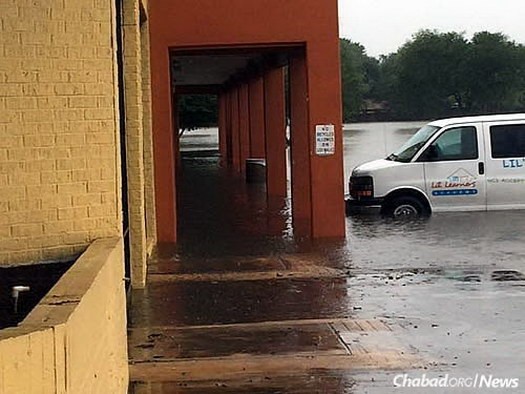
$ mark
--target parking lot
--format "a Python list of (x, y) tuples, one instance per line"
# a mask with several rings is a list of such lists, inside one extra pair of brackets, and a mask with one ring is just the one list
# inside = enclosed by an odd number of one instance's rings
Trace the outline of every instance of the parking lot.
[[(267, 208), (263, 188), (248, 186), (218, 168), (216, 154), (185, 155), (183, 180), (187, 198), (182, 197), (184, 231), (180, 248), (163, 252), (151, 261), (148, 289), (134, 293), (134, 306), (131, 317), (130, 350), (136, 392), (189, 393), (201, 392), (320, 393), (375, 393), (522, 392), (525, 384), (525, 323), (525, 266), (524, 235), (525, 211), (433, 214), (430, 218), (407, 222), (386, 220), (373, 211), (347, 217), (347, 239), (342, 242), (298, 242), (290, 237), (289, 201), (276, 213)], [(345, 132), (346, 174), (359, 162), (382, 157), (417, 129), (418, 124), (350, 124)], [(423, 389), (406, 385), (447, 378), (446, 387)]]

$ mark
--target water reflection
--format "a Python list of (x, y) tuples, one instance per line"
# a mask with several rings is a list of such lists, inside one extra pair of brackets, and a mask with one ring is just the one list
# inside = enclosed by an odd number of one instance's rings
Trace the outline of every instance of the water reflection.
[[(194, 153), (185, 155), (183, 161), (182, 192), (180, 196), (180, 250), (187, 255), (251, 255), (301, 251), (308, 252), (317, 252), (327, 257), (327, 263), (335, 267), (360, 268), (403, 267), (456, 267), (473, 266), (487, 269), (494, 266), (504, 269), (519, 269), (525, 257), (525, 252), (521, 246), (525, 239), (525, 234), (522, 230), (525, 219), (525, 211), (477, 212), (466, 212), (434, 214), (430, 218), (407, 222), (401, 222), (384, 219), (373, 211), (347, 217), (347, 240), (340, 242), (293, 240), (290, 213), (291, 207), (289, 198), (267, 202), (264, 187), (252, 184), (246, 184), (244, 180), (219, 167), (217, 154), (211, 157), (200, 157)], [(352, 124), (345, 126), (345, 175), (349, 175), (352, 168), (363, 162), (385, 156), (398, 147), (425, 122), (401, 122), (393, 123)]]
[(525, 236), (520, 229), (525, 221), (525, 211), (505, 211), (497, 212), (448, 213), (435, 214), (429, 218), (407, 223), (401, 223), (384, 219), (379, 216), (350, 217), (347, 222), (348, 238), (348, 248), (352, 253), (352, 262), (359, 266), (390, 267), (403, 266), (408, 267), (431, 266), (472, 266), (487, 267), (504, 265), (508, 267), (518, 268), (525, 257), (522, 244), (525, 240)]
[[(317, 280), (282, 279), (258, 281), (228, 281), (150, 282), (146, 294), (148, 300), (157, 300), (146, 305), (135, 304), (132, 319), (133, 327), (164, 326), (176, 326), (265, 322), (269, 321), (351, 317), (353, 313), (352, 304), (347, 296), (346, 281), (342, 278)], [(147, 299), (136, 292), (136, 299)]]
[(179, 182), (179, 227), (180, 245), (179, 252), (187, 256), (196, 255), (218, 256), (223, 255), (250, 255), (291, 250), (295, 248), (291, 242), (290, 203), (286, 198), (267, 201), (264, 184), (247, 184), (243, 178), (224, 168), (220, 168), (218, 154), (203, 159), (199, 154), (185, 152), (182, 159), (182, 175)]

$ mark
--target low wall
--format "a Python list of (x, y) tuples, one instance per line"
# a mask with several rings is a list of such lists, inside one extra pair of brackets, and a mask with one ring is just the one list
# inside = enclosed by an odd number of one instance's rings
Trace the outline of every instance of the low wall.
[(126, 328), (126, 305), (124, 285), (124, 269), (122, 241), (116, 237), (95, 241), (19, 326), (0, 331), (0, 394), (21, 393), (27, 394), (38, 393), (103, 393), (127, 393), (128, 377)]

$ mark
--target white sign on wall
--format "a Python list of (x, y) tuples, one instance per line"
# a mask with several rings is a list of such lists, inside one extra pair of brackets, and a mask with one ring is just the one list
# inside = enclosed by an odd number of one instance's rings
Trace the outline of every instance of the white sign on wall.
[(316, 125), (316, 155), (321, 156), (327, 156), (335, 154), (335, 129), (334, 125)]

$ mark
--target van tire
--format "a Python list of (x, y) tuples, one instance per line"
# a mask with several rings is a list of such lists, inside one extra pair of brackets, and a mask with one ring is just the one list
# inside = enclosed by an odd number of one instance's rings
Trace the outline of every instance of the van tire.
[(382, 210), (383, 215), (391, 218), (398, 219), (406, 218), (407, 219), (420, 217), (426, 215), (427, 211), (424, 205), (418, 198), (411, 196), (400, 196), (394, 198), (386, 203), (383, 207)]

